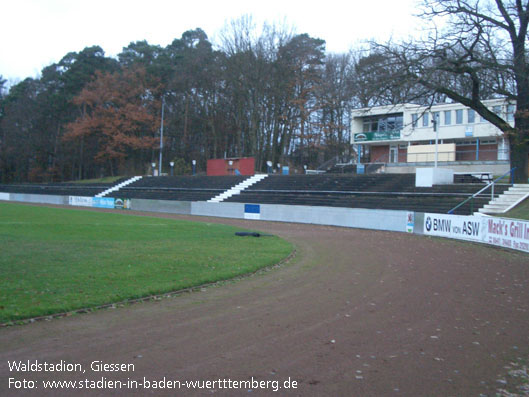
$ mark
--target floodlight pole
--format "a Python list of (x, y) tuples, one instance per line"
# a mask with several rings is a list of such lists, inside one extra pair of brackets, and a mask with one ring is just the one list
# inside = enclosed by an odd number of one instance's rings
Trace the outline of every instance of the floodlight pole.
[(165, 99), (165, 95), (166, 94), (162, 95), (162, 104), (161, 117), (160, 138), (160, 142), (159, 163), (159, 169), (158, 176), (161, 176), (162, 172), (162, 160), (163, 142), (163, 138), (164, 118), (164, 113)]

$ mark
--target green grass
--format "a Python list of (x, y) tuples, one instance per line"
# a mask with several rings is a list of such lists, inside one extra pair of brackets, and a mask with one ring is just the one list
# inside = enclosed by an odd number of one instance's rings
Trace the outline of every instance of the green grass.
[(529, 220), (529, 200), (525, 200), (515, 208), (508, 212), (504, 214), (501, 214), (500, 217), (514, 218), (517, 219)]
[(231, 278), (277, 263), (293, 250), (291, 244), (277, 237), (252, 238), (234, 236), (236, 228), (223, 225), (117, 214), (31, 206), (9, 203), (0, 203), (0, 323), (67, 311), (161, 293)]
[(122, 176), (112, 176), (114, 177), (109, 176), (109, 177), (98, 178), (94, 179), (88, 179), (72, 181), (72, 183), (81, 184), (85, 184), (92, 183), (90, 184), (97, 183), (113, 183), (122, 178)]

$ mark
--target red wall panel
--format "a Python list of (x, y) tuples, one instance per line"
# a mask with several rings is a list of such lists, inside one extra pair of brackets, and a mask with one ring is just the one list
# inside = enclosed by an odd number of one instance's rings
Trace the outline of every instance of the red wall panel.
[(248, 158), (241, 158), (219, 159), (212, 159), (208, 160), (207, 165), (207, 176), (237, 175), (236, 170), (238, 170), (241, 175), (246, 175), (250, 176), (254, 175), (255, 171), (255, 160), (252, 156)]

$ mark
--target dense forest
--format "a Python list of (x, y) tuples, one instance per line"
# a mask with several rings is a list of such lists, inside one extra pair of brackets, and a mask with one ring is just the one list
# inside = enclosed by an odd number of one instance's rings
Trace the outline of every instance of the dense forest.
[[(192, 159), (197, 161), (197, 171), (204, 171), (208, 158), (255, 156), (257, 171), (265, 171), (267, 162), (289, 164), (293, 169), (314, 168), (332, 158), (354, 158), (355, 152), (349, 143), (350, 113), (353, 108), (408, 102), (427, 104), (446, 101), (460, 102), (471, 108), (506, 134), (512, 150), (511, 164), (517, 166), (517, 180), (527, 181), (527, 154), (529, 150), (529, 63), (526, 45), (528, 41), (529, 3), (518, 0), (423, 0), (422, 16), (433, 28), (421, 39), (381, 44), (373, 43), (344, 54), (327, 54), (324, 40), (305, 34), (294, 34), (289, 27), (265, 24), (258, 35), (250, 17), (243, 17), (225, 26), (215, 47), (204, 31), (198, 28), (184, 33), (164, 48), (144, 41), (132, 42), (115, 57), (108, 57), (99, 45), (66, 54), (59, 62), (45, 67), (37, 78), (28, 78), (6, 89), (6, 82), (0, 75), (0, 182), (42, 182), (97, 178), (105, 176), (147, 174), (159, 157), (161, 130), (163, 134), (163, 171), (168, 172), (170, 160), (175, 162), (175, 173), (190, 173)], [(483, 100), (494, 97), (510, 98), (517, 103), (514, 128), (483, 104)], [(442, 30), (429, 21), (443, 19)]]

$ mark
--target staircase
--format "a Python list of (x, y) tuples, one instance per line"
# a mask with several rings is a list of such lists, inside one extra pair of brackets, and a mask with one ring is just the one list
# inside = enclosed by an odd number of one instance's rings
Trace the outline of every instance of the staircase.
[(479, 209), (479, 213), (486, 214), (499, 214), (506, 213), (524, 200), (529, 197), (529, 184), (514, 184), (511, 188), (496, 198), (492, 200), (482, 208)]
[(221, 202), (230, 197), (234, 195), (239, 194), (243, 190), (267, 177), (269, 174), (259, 174), (251, 177), (236, 185), (222, 193), (207, 201), (210, 202)]
[(95, 197), (103, 197), (108, 194), (112, 192), (116, 191), (122, 188), (123, 187), (135, 182), (143, 177), (141, 176), (135, 176), (110, 188), (96, 195)]

